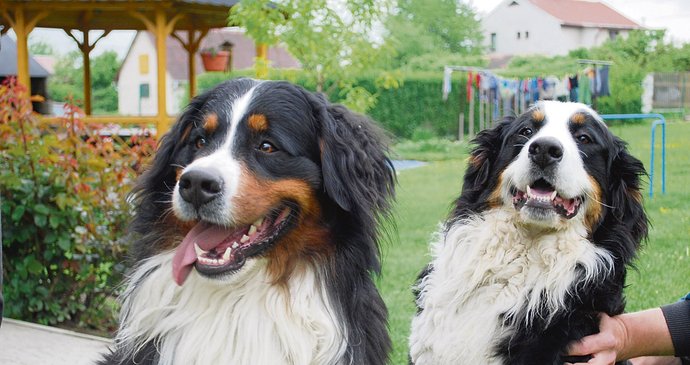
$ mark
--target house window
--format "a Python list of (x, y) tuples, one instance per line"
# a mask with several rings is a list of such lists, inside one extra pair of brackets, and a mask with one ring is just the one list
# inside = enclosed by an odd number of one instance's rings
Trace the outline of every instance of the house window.
[(146, 98), (150, 97), (150, 88), (148, 83), (142, 83), (143, 84), (140, 84), (139, 92), (140, 98)]
[(149, 55), (147, 54), (143, 54), (139, 55), (139, 70), (141, 75), (145, 75), (149, 73)]
[(609, 36), (610, 40), (614, 40), (618, 37), (619, 33), (619, 31), (617, 30), (609, 30)]
[(528, 39), (529, 37), (529, 31), (525, 31), (525, 39)]
[(521, 32), (517, 32), (517, 39), (521, 39)]
[(496, 50), (497, 34), (495, 33), (491, 33), (490, 38), (490, 51), (495, 52)]

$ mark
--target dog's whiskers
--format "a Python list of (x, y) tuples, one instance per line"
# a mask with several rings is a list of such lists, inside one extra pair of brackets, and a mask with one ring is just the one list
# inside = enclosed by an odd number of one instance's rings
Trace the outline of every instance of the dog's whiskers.
[(586, 192), (585, 195), (590, 199), (594, 201), (600, 205), (608, 208), (615, 209), (615, 208), (616, 207), (605, 204), (602, 202), (598, 200), (588, 192)]

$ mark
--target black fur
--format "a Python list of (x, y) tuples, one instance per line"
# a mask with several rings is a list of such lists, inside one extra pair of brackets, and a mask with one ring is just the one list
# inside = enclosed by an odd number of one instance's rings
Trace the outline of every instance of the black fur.
[[(634, 258), (641, 241), (646, 238), (648, 222), (641, 201), (641, 180), (646, 174), (642, 163), (627, 152), (624, 142), (611, 134), (608, 129), (588, 116), (587, 122), (577, 126), (571, 126), (571, 131), (574, 135), (584, 128), (595, 142), (580, 146), (586, 171), (602, 188), (602, 217), (595, 225), (588, 239), (596, 245), (606, 248), (614, 259), (613, 271), (588, 287), (574, 286), (566, 300), (566, 304), (548, 324), (544, 316), (536, 315), (531, 323), (526, 325), (521, 313), (514, 318), (502, 317), (504, 324), (514, 329), (513, 335), (502, 339), (494, 350), (506, 365), (558, 365), (578, 359), (565, 357), (565, 351), (568, 344), (585, 336), (598, 332), (598, 312), (614, 315), (622, 313), (625, 305), (623, 293), (627, 267)], [(490, 196), (499, 182), (499, 176), (516, 157), (524, 144), (517, 135), (520, 130), (526, 126), (538, 129), (540, 124), (533, 121), (528, 113), (519, 117), (507, 117), (494, 128), (482, 131), (473, 141), (475, 145), (464, 178), (462, 191), (446, 224), (446, 230), (463, 219), (490, 209)], [(430, 264), (419, 276), (420, 281), (432, 272), (434, 267)], [(420, 313), (425, 308), (417, 308)]]
[[(330, 104), (325, 98), (286, 82), (259, 82), (247, 79), (227, 81), (208, 92), (193, 99), (172, 129), (163, 137), (152, 166), (142, 177), (133, 195), (136, 206), (136, 214), (131, 229), (135, 239), (133, 258), (137, 262), (160, 252), (172, 240), (180, 240), (179, 234), (162, 219), (170, 206), (170, 197), (176, 182), (175, 166), (186, 166), (198, 156), (182, 140), (190, 125), (202, 124), (202, 118), (209, 111), (217, 114), (219, 120), (227, 120), (228, 103), (256, 86), (247, 115), (258, 113), (280, 122), (271, 125), (271, 137), (282, 149), (269, 161), (245, 146), (255, 143), (252, 133), (245, 129), (238, 129), (233, 154), (243, 161), (259, 176), (271, 180), (289, 177), (306, 181), (314, 190), (321, 206), (323, 226), (328, 229), (333, 254), (317, 263), (325, 268), (326, 275), (323, 279), (329, 289), (330, 298), (347, 333), (347, 351), (343, 363), (379, 365), (386, 363), (392, 346), (387, 331), (387, 310), (372, 280), (372, 275), (380, 272), (378, 239), (380, 222), (387, 218), (394, 193), (395, 174), (385, 146), (383, 135), (370, 119), (347, 110), (344, 106)], [(133, 358), (124, 355), (119, 346), (100, 364), (157, 364), (156, 348), (150, 342)], [(187, 139), (193, 139), (196, 127)], [(224, 303), (209, 303), (220, 306)]]

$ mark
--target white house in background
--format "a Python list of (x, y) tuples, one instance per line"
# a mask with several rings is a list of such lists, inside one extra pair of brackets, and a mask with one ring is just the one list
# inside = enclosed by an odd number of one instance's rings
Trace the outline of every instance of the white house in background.
[[(117, 76), (118, 102), (118, 111), (120, 115), (153, 116), (157, 114), (157, 79), (155, 38), (151, 33), (140, 31), (135, 37), (124, 59)], [(188, 91), (188, 60), (186, 52), (178, 40), (169, 36), (166, 42), (167, 54), (167, 72), (166, 77), (167, 99), (167, 114), (174, 115), (184, 108)], [(202, 41), (199, 49), (216, 48), (227, 41), (234, 45), (232, 55), (232, 70), (244, 69), (253, 67), (256, 50), (255, 43), (240, 30), (236, 28), (212, 29)], [(267, 56), (272, 67), (279, 68), (300, 68), (299, 64), (283, 47), (270, 47)], [(200, 56), (196, 54), (196, 75), (204, 72)]]
[(643, 27), (600, 1), (594, 0), (503, 0), (497, 7), (484, 17), (482, 23), (486, 47), (491, 55), (527, 55), (531, 54), (552, 55), (564, 55), (577, 48), (589, 48), (601, 45), (607, 40), (620, 36), (626, 36), (629, 31)]

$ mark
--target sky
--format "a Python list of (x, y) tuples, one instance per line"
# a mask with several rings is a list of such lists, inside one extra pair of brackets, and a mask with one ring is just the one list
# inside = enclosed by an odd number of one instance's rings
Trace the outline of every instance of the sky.
[[(607, 4), (628, 17), (646, 27), (655, 29), (660, 28), (666, 28), (671, 41), (678, 43), (690, 42), (690, 11), (689, 0), (602, 0)], [(123, 59), (135, 35), (134, 31), (114, 31), (98, 43), (92, 54), (96, 56), (108, 50), (113, 50), (117, 52), (120, 59)], [(77, 49), (72, 39), (66, 36), (62, 30), (37, 28), (30, 36), (30, 42), (42, 41), (48, 43), (61, 54)], [(461, 0), (471, 5), (481, 14), (486, 14), (495, 8), (503, 0)], [(92, 39), (96, 38), (92, 35)]]

